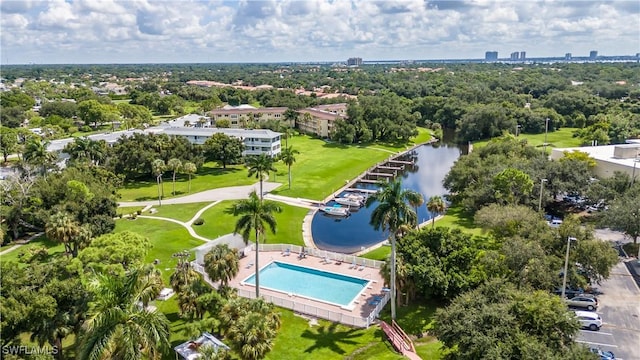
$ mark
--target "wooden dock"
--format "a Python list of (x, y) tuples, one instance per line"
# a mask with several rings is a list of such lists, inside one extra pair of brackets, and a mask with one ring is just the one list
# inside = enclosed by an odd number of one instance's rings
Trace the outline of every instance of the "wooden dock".
[(355, 182), (357, 182), (373, 184), (378, 184), (379, 182), (379, 180), (364, 179), (360, 179)]
[(413, 165), (414, 163), (410, 161), (397, 160), (393, 159), (394, 160), (388, 160), (387, 162), (391, 164), (398, 164), (409, 165)]
[(372, 176), (389, 177), (395, 177), (395, 175), (390, 173), (384, 173), (368, 172), (367, 175)]
[(370, 194), (377, 193), (378, 190), (367, 189), (351, 188), (347, 188), (343, 190), (345, 191), (352, 192), (358, 192)]
[(404, 170), (404, 166), (399, 167), (389, 166), (378, 166), (377, 169), (390, 170), (395, 171), (399, 171)]

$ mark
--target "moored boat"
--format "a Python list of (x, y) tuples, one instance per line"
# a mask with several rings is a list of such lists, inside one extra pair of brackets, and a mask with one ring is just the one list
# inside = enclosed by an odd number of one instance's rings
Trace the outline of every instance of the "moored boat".
[(329, 206), (321, 207), (320, 210), (321, 211), (329, 215), (340, 216), (348, 216), (350, 213), (348, 208), (346, 208), (342, 207), (338, 205), (336, 206), (331, 207)]

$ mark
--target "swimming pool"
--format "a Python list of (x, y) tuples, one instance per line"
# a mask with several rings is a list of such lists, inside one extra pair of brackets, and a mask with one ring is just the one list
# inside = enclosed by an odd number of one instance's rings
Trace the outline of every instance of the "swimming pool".
[[(260, 270), (260, 288), (282, 292), (344, 307), (349, 306), (354, 299), (365, 289), (369, 282), (369, 280), (362, 279), (330, 272), (318, 270), (306, 267), (284, 263), (274, 261)], [(242, 283), (247, 284), (255, 285), (255, 274), (246, 278)]]

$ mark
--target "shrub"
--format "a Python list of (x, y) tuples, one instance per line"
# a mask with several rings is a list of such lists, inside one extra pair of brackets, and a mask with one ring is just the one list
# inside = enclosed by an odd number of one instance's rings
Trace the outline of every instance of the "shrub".
[(199, 225), (197, 226), (204, 224), (204, 219), (200, 218), (196, 218), (198, 219), (194, 220), (193, 225)]
[(137, 210), (136, 213), (137, 215), (141, 215), (142, 214), (142, 210)]
[(92, 130), (90, 126), (86, 125), (84, 125), (80, 127), (80, 131), (85, 132), (90, 132)]

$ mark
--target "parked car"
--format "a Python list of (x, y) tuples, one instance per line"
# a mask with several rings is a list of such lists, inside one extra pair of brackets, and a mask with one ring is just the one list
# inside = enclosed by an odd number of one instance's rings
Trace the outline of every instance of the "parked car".
[(602, 320), (598, 314), (594, 312), (586, 311), (575, 311), (575, 314), (582, 328), (588, 329), (594, 331), (596, 331), (600, 329), (602, 325)]
[(595, 354), (596, 354), (601, 357), (599, 358), (602, 360), (615, 360), (615, 356), (613, 352), (609, 351), (605, 351), (598, 348), (592, 347), (591, 346), (590, 351)]
[(593, 311), (597, 309), (598, 305), (598, 301), (596, 297), (592, 296), (585, 296), (585, 294), (581, 294), (583, 295), (576, 296), (565, 300), (566, 304), (571, 307), (575, 307), (584, 308), (589, 311)]
[[(585, 290), (581, 288), (567, 286), (565, 290), (565, 296), (568, 298), (572, 298), (576, 296), (583, 295), (585, 294)], [(558, 288), (553, 291), (554, 294), (559, 295), (562, 293), (561, 288)]]

